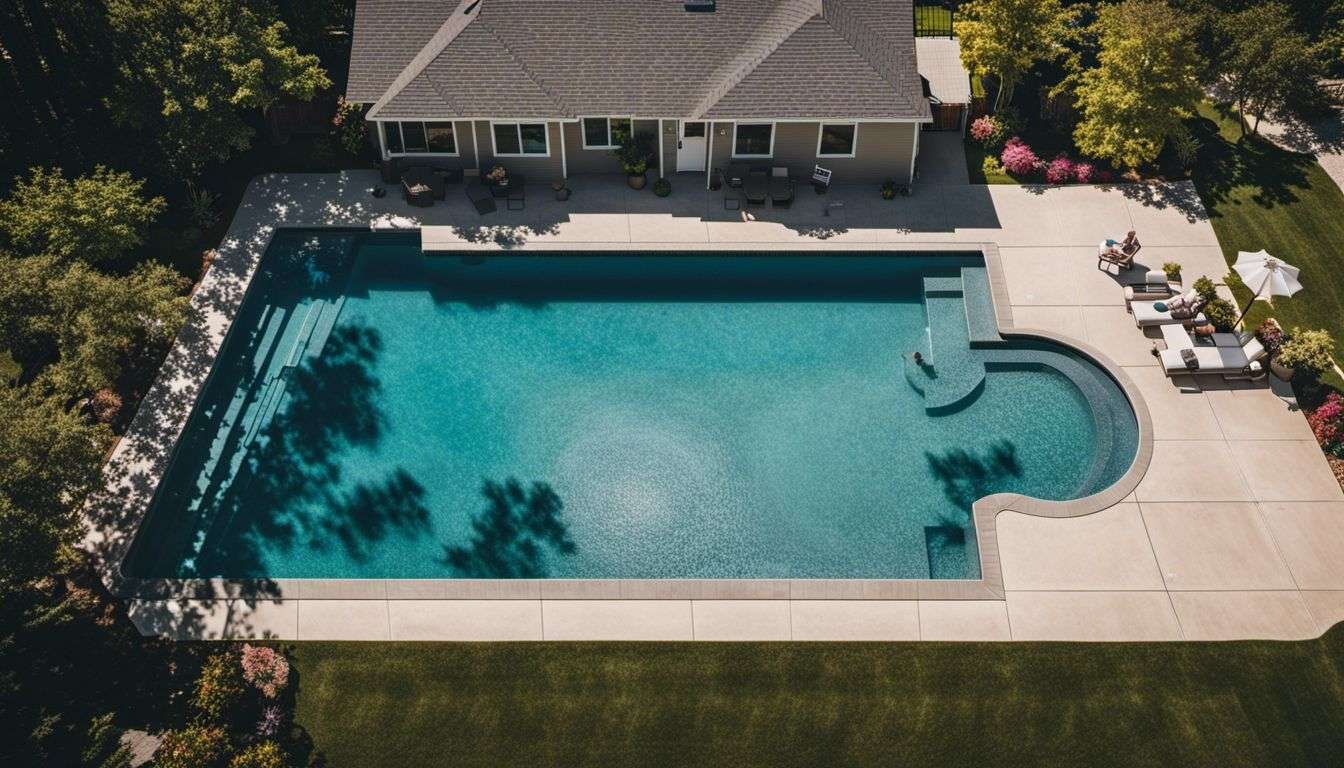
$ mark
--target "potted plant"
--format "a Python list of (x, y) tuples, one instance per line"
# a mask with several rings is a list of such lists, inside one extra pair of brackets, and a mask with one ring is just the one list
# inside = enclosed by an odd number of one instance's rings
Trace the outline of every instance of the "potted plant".
[(670, 182), (665, 178), (659, 178), (654, 183), (652, 187), (654, 194), (659, 197), (665, 197), (669, 196), (672, 190)]
[(571, 190), (567, 189), (564, 179), (553, 181), (551, 186), (556, 200), (562, 202), (566, 201), (571, 196)]
[(882, 199), (887, 200), (892, 200), (896, 195), (896, 186), (893, 180), (888, 179), (881, 185), (880, 192)]
[(1278, 358), (1280, 350), (1286, 338), (1282, 328), (1274, 318), (1268, 318), (1255, 330), (1255, 336), (1264, 348), (1269, 358), (1269, 366), (1274, 375), (1282, 380), (1287, 381), (1292, 378), (1292, 370), (1279, 362)]
[(1166, 277), (1169, 282), (1179, 284), (1181, 281), (1181, 264), (1174, 262), (1167, 262), (1162, 265), (1162, 269)]
[(501, 165), (495, 165), (485, 174), (484, 178), (487, 184), (502, 186), (507, 185), (508, 180), (506, 169)]
[(646, 173), (655, 152), (655, 140), (652, 134), (644, 133), (635, 133), (627, 128), (617, 133), (617, 146), (612, 153), (618, 160), (627, 176), (628, 185), (633, 189), (643, 189), (647, 182)]
[(1295, 328), (1283, 341), (1273, 361), (1278, 366), (1275, 370), (1275, 375), (1288, 381), (1299, 373), (1314, 378), (1333, 366), (1332, 354), (1334, 347), (1333, 339), (1327, 331)]

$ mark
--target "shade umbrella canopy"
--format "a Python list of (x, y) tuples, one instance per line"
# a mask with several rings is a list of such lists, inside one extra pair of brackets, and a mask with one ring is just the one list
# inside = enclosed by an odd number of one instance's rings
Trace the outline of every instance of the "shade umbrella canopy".
[(1298, 278), (1299, 269), (1270, 255), (1264, 249), (1256, 252), (1240, 252), (1233, 268), (1256, 297), (1263, 295), (1291, 296), (1303, 288)]

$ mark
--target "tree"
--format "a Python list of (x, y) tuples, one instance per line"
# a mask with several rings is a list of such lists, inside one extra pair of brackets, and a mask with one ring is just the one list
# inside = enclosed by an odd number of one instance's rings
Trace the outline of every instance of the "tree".
[(28, 388), (0, 387), (0, 552), (6, 553), (0, 560), (0, 605), (10, 604), (15, 595), (34, 581), (53, 572), (60, 548), (72, 544), (78, 529), (76, 509), (98, 478), (101, 459), (109, 437), (105, 429), (92, 424), (54, 398), (44, 398)]
[(1125, 0), (1119, 4), (1103, 6), (1093, 28), (1099, 40), (1098, 66), (1082, 73), (1075, 93), (1083, 118), (1074, 131), (1075, 142), (1082, 153), (1110, 160), (1118, 165), (1133, 168), (1156, 159), (1167, 136), (1177, 130), (1183, 118), (1190, 115), (1202, 94), (1197, 77), (1199, 58), (1193, 47), (1188, 23), (1162, 0)]
[(221, 162), (250, 146), (253, 130), (244, 117), (247, 110), (265, 111), (284, 95), (306, 100), (331, 83), (315, 56), (302, 54), (286, 40), (287, 27), (275, 18), (272, 5), (238, 0), (164, 0), (148, 3), (137, 0), (109, 0), (110, 22), (125, 42), (119, 84), (113, 96), (112, 111), (118, 122), (155, 135), (164, 168), (189, 180), (197, 177), (208, 161)]
[(1072, 25), (1077, 16), (1076, 8), (1063, 6), (1059, 0), (973, 0), (960, 8), (957, 21), (962, 61), (973, 76), (995, 75), (1000, 82), (994, 108), (1010, 103), (1013, 90), (1026, 72), (1038, 61), (1055, 59), (1065, 53), (1064, 43), (1073, 36)]
[(51, 391), (71, 398), (82, 397), (114, 383), (128, 357), (147, 351), (165, 349), (183, 322), (189, 297), (181, 295), (181, 277), (167, 266), (150, 263), (142, 264), (125, 276), (106, 275), (78, 262), (48, 283), (48, 294), (51, 307), (48, 330), (54, 337), (58, 358), (38, 379)]
[(1250, 132), (1257, 133), (1261, 116), (1271, 111), (1281, 112), (1312, 104), (1317, 81), (1325, 72), (1320, 52), (1305, 35), (1293, 29), (1293, 17), (1288, 7), (1277, 2), (1251, 6), (1238, 12), (1214, 14), (1212, 43), (1207, 53), (1211, 78), (1218, 87), (1237, 106), (1243, 135), (1246, 131), (1248, 116), (1255, 115)]
[(144, 197), (144, 182), (124, 173), (99, 166), (89, 175), (67, 180), (59, 168), (32, 168), (28, 179), (17, 178), (11, 195), (0, 203), (0, 229), (17, 251), (29, 255), (46, 254), (64, 262), (79, 258), (94, 265), (112, 262), (142, 243), (142, 234), (164, 209), (165, 203), (161, 197)]

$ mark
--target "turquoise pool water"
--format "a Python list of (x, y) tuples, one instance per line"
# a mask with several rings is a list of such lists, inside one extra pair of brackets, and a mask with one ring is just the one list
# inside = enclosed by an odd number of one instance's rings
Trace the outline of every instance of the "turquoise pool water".
[(975, 256), (844, 254), (422, 255), (414, 236), (281, 231), (265, 256), (134, 546), (127, 572), (146, 577), (966, 578), (979, 576), (970, 502), (998, 490), (1060, 500), (1097, 492), (1123, 475), (1134, 457), (1137, 431), (1130, 405), (1107, 375), (1071, 352), (1044, 344), (1004, 343), (995, 333), (983, 263)]

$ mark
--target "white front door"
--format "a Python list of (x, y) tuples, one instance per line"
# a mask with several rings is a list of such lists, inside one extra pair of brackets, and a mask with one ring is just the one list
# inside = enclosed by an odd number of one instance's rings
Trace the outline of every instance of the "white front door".
[(706, 155), (707, 123), (702, 121), (680, 121), (676, 168), (677, 172), (686, 171), (704, 171), (706, 167)]

